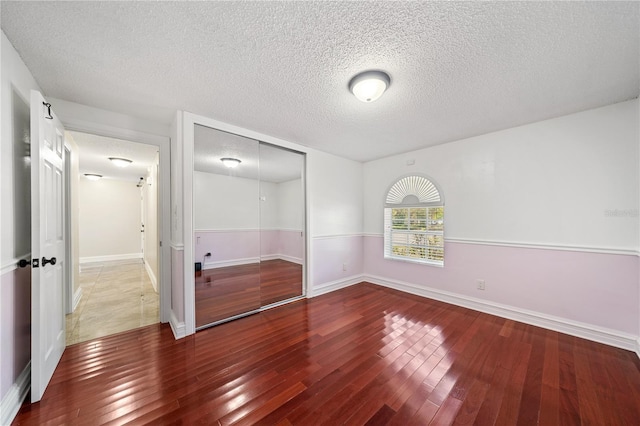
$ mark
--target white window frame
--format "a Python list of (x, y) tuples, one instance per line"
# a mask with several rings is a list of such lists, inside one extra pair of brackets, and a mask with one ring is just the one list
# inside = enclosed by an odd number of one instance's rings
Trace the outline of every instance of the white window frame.
[[(430, 177), (413, 174), (399, 179), (389, 188), (386, 194), (384, 213), (384, 258), (427, 265), (443, 267), (445, 251), (444, 242), (444, 199), (438, 186)], [(425, 258), (394, 253), (394, 236), (406, 235), (407, 241), (398, 243), (396, 238), (396, 247), (403, 246), (409, 250), (413, 248), (424, 249)], [(404, 220), (407, 229), (393, 229), (392, 213), (394, 209), (408, 209)], [(425, 209), (425, 219), (424, 226), (417, 226), (422, 229), (411, 229), (411, 209)], [(409, 239), (411, 235), (424, 235), (424, 244), (418, 243), (411, 243)], [(441, 259), (429, 259), (429, 249), (442, 252)], [(436, 209), (442, 209), (442, 217), (435, 221), (431, 214)], [(434, 239), (438, 239), (440, 244), (429, 245), (430, 236)], [(421, 221), (421, 219), (413, 219), (413, 223), (417, 220)]]

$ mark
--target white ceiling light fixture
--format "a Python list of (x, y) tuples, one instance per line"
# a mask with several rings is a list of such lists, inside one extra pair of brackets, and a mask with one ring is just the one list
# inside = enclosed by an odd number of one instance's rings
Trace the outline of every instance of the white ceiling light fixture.
[(234, 158), (225, 157), (220, 159), (224, 165), (228, 168), (236, 168), (241, 162), (241, 160)]
[(115, 165), (122, 168), (126, 167), (132, 163), (132, 160), (116, 157), (109, 157), (109, 160)]
[(89, 180), (96, 181), (102, 178), (102, 175), (98, 174), (85, 173), (84, 176)]
[(358, 99), (363, 102), (372, 102), (380, 98), (385, 91), (390, 85), (390, 78), (387, 73), (380, 71), (365, 71), (353, 77), (349, 84), (349, 89), (354, 95)]

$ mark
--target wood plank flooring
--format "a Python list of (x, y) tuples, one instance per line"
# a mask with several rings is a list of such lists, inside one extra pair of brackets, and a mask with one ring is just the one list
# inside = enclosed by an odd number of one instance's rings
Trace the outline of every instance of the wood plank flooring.
[(250, 264), (211, 269), (196, 272), (195, 281), (196, 321), (196, 328), (240, 314), (251, 311), (270, 304), (288, 299), (302, 294), (302, 266), (291, 262), (277, 259)]
[(151, 424), (370, 425), (522, 424), (527, 425), (637, 425), (640, 418), (640, 362), (634, 353), (462, 308), (364, 283), (308, 300), (300, 301), (208, 329), (176, 341), (167, 325), (155, 325), (68, 347), (40, 404), (24, 404), (14, 424)]

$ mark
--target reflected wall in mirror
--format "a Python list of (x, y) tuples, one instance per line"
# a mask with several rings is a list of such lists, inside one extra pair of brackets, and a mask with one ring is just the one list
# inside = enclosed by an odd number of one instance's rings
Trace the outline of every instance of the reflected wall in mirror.
[[(194, 170), (193, 174), (194, 220), (195, 298), (196, 328), (260, 308), (260, 277), (259, 150), (259, 143), (254, 140), (198, 125), (194, 128)], [(232, 169), (222, 162), (222, 158), (233, 158), (241, 161)]]
[(196, 327), (200, 328), (252, 312), (266, 306), (303, 295), (305, 239), (304, 155), (251, 139), (196, 124), (194, 131), (194, 157), (193, 188)]
[(303, 195), (304, 155), (261, 142), (259, 151), (260, 155), (260, 216), (261, 230), (260, 234), (261, 244), (261, 305), (265, 306), (295, 297), (303, 295), (304, 223), (305, 204)]

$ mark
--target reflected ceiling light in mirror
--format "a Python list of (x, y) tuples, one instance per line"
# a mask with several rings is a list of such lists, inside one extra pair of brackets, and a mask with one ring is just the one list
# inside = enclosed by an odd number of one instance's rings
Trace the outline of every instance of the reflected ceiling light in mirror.
[(84, 176), (89, 180), (95, 181), (101, 179), (102, 177), (102, 175), (97, 174), (85, 173)]
[(234, 158), (225, 157), (220, 159), (224, 165), (228, 168), (236, 168), (241, 162), (241, 160)]
[(115, 165), (122, 168), (126, 167), (132, 163), (132, 160), (116, 157), (109, 157), (109, 160)]
[(390, 78), (387, 73), (380, 71), (366, 71), (354, 76), (349, 83), (349, 89), (354, 95), (358, 99), (363, 102), (372, 102), (380, 98), (385, 91), (390, 85)]

